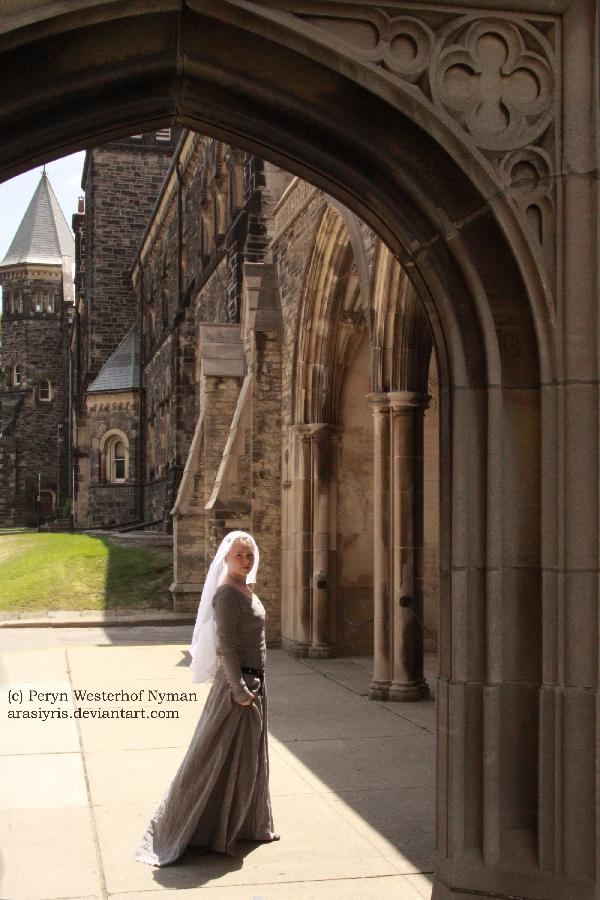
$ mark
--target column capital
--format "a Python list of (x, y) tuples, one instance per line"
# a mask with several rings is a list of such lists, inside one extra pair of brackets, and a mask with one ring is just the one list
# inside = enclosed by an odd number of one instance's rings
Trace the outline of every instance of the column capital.
[(405, 410), (416, 409), (425, 410), (429, 405), (431, 398), (430, 394), (408, 391), (394, 391), (388, 393), (389, 406), (393, 413)]
[(376, 392), (367, 394), (367, 400), (372, 409), (372, 412), (374, 416), (381, 414), (389, 409), (389, 403), (388, 394), (385, 392)]
[(327, 438), (337, 434), (337, 427), (330, 423), (308, 423), (303, 426), (312, 439)]

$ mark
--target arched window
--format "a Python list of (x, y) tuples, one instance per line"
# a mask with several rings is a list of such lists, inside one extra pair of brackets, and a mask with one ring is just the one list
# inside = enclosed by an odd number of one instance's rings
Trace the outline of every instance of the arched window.
[(111, 468), (111, 481), (116, 482), (125, 481), (126, 477), (126, 449), (123, 441), (117, 440), (111, 446), (112, 451)]
[(14, 312), (21, 313), (23, 312), (23, 300), (22, 295), (19, 291), (15, 296), (14, 303)]
[(45, 303), (46, 303), (45, 307), (47, 312), (51, 313), (55, 312), (55, 294), (45, 295)]
[(53, 399), (51, 382), (46, 379), (40, 380), (38, 391), (38, 396), (40, 401), (48, 402)]
[(20, 386), (22, 381), (22, 375), (21, 368), (20, 364), (15, 364), (13, 368), (13, 386), (16, 387)]
[(127, 438), (122, 432), (115, 429), (108, 432), (104, 435), (100, 443), (100, 450), (102, 479), (106, 482), (113, 483), (121, 483), (127, 481), (129, 474), (129, 446)]

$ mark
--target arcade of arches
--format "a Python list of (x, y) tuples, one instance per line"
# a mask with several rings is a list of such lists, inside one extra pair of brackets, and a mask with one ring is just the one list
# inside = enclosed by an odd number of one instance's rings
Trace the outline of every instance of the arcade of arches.
[[(359, 217), (390, 247), (388, 294), (365, 316), (362, 262), (353, 254), (358, 273), (339, 279), (351, 262), (338, 215), (327, 214), (309, 280), (320, 288), (305, 295), (302, 313), (315, 329), (301, 334), (294, 366), (298, 376), (284, 457), (290, 498), (281, 541), (303, 534), (310, 505), (312, 543), (284, 565), (295, 606), (283, 614), (291, 641), (326, 652), (332, 633), (325, 600), (327, 585), (348, 589), (333, 561), (331, 541), (359, 526), (338, 502), (353, 464), (348, 434), (365, 428), (364, 412), (343, 402), (353, 382), (363, 379), (361, 330), (373, 347), (372, 389), (375, 559), (373, 573), (374, 633), (381, 669), (375, 680), (420, 688), (419, 663), (396, 654), (412, 612), (400, 600), (419, 597), (420, 434), (427, 363), (419, 309), (425, 309), (435, 350), (439, 382), (440, 458), (439, 634), (436, 900), (516, 897), (537, 900), (593, 900), (600, 891), (598, 807), (599, 755), (597, 742), (599, 521), (598, 458), (598, 14), (595, 0), (454, 0), (374, 3), (330, 0), (192, 0), (4, 1), (1, 24), (0, 176), (4, 178), (73, 149), (178, 123), (250, 151), (316, 185)], [(268, 281), (256, 274), (258, 285), (241, 330), (269, 332)], [(393, 519), (411, 496), (414, 515), (397, 524), (410, 538), (397, 544)], [(382, 627), (381, 612), (394, 596), (393, 636)], [(332, 489), (329, 464), (342, 460), (342, 475)]]

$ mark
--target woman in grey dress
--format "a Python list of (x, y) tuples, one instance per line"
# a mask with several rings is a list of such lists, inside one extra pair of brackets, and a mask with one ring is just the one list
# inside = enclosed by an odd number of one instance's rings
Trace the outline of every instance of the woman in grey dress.
[(255, 581), (258, 564), (258, 549), (251, 535), (237, 531), (226, 536), (210, 567), (203, 592), (191, 647), (193, 680), (199, 682), (214, 674), (214, 681), (188, 749), (174, 778), (150, 822), (135, 855), (136, 860), (158, 866), (164, 866), (174, 862), (190, 844), (234, 855), (237, 840), (272, 841), (280, 837), (274, 832), (268, 782), (267, 695), (264, 672), (266, 650), (263, 605), (248, 585)]

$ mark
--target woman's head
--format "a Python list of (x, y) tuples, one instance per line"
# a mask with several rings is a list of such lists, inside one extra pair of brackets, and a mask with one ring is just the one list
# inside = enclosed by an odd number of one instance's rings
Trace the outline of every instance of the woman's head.
[(245, 532), (238, 531), (230, 534), (224, 539), (228, 545), (223, 561), (226, 570), (230, 576), (255, 584), (259, 557), (257, 545), (253, 538)]

